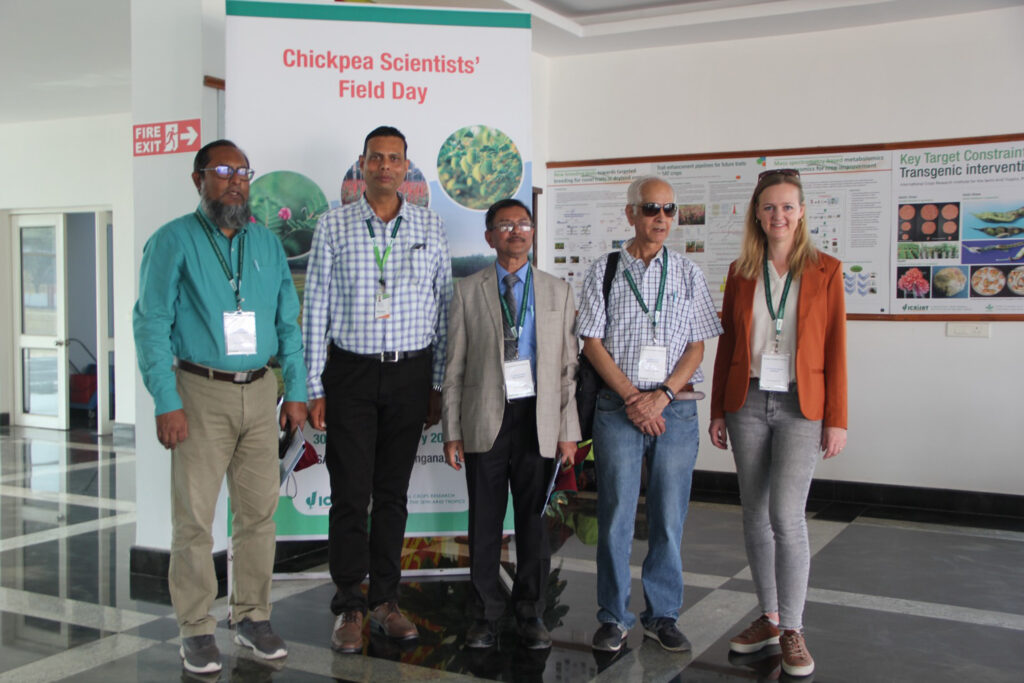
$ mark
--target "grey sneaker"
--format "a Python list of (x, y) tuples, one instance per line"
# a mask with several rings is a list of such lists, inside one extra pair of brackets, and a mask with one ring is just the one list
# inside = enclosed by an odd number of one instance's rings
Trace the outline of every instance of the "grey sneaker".
[(248, 618), (244, 618), (235, 625), (236, 629), (235, 642), (240, 645), (250, 648), (257, 657), (270, 660), (285, 657), (288, 653), (284, 642), (271, 628), (269, 620), (253, 621)]
[(628, 634), (628, 630), (616, 623), (612, 622), (604, 622), (595, 634), (592, 641), (592, 645), (593, 649), (601, 651), (614, 652), (620, 650), (624, 643)]
[(182, 638), (179, 652), (186, 670), (193, 673), (204, 674), (212, 673), (221, 671), (220, 654), (213, 635), (200, 635)]

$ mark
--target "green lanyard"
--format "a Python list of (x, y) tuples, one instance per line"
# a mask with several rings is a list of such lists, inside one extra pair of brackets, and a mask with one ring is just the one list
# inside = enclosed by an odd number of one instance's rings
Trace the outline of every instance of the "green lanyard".
[(391, 235), (383, 255), (381, 253), (375, 241), (375, 233), (371, 219), (367, 218), (366, 223), (370, 236), (373, 241), (373, 247), (376, 263), (380, 273), (379, 282), (383, 288), (385, 284), (384, 272), (386, 263), (392, 251), (395, 238), (402, 220), (402, 216), (398, 216), (395, 220)]
[(771, 317), (775, 322), (775, 353), (778, 349), (779, 339), (782, 332), (784, 311), (787, 298), (792, 280), (792, 275), (791, 271), (787, 273), (785, 284), (780, 301), (778, 313), (777, 316), (772, 302), (770, 279), (769, 275), (767, 254), (766, 253), (763, 264), (763, 271), (764, 287), (768, 311)]
[(653, 315), (649, 310), (631, 274), (628, 269), (624, 269), (624, 275), (635, 297), (643, 312), (648, 315), (654, 329), (655, 341), (657, 338), (657, 326), (662, 308), (664, 292), (666, 284), (668, 264), (668, 259), (667, 248), (663, 248), (661, 274), (658, 294)]
[(238, 256), (238, 262), (237, 277), (233, 276), (227, 263), (220, 249), (215, 242), (213, 232), (214, 228), (209, 223), (207, 219), (198, 209), (195, 214), (202, 226), (212, 248), (233, 291), (236, 301), (237, 310), (242, 311), (240, 291), (242, 275), (242, 268), (244, 253), (244, 230), (239, 231)]
[(519, 307), (518, 325), (515, 325), (507, 303), (503, 297), (499, 296), (499, 300), (504, 318), (513, 334), (514, 338), (518, 340), (524, 325), (527, 305), (532, 279), (532, 269), (528, 267), (524, 288)]

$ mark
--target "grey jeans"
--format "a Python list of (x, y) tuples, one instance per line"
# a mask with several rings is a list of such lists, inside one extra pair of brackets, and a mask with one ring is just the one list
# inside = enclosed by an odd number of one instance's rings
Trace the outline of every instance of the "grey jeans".
[(737, 471), (742, 506), (745, 546), (761, 608), (765, 612), (779, 612), (781, 629), (801, 629), (809, 575), (810, 555), (805, 506), (816, 461), (821, 451), (821, 420), (809, 421), (801, 414), (795, 384), (788, 393), (766, 392), (758, 389), (758, 379), (752, 379), (744, 406), (734, 413), (726, 413), (725, 418)]

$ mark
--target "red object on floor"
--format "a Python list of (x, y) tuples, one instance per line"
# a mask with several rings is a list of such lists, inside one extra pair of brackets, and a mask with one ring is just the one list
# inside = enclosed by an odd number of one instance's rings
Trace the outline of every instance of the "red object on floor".
[(70, 402), (74, 404), (89, 404), (96, 393), (97, 389), (97, 376), (94, 374), (72, 374), (70, 377)]

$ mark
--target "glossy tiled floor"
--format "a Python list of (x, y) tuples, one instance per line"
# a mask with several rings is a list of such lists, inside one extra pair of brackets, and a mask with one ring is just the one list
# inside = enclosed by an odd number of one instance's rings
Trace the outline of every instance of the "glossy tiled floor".
[[(727, 639), (756, 616), (756, 605), (742, 548), (739, 509), (734, 504), (692, 503), (683, 544), (687, 586), (680, 626), (694, 643), (693, 655), (670, 654), (644, 638), (639, 628), (629, 635), (628, 647), (611, 659), (595, 653), (588, 647), (596, 625), (593, 501), (581, 496), (554, 530), (557, 546), (546, 617), (556, 644), (549, 653), (518, 650), (513, 625), (505, 622), (497, 650), (480, 652), (463, 649), (465, 584), (462, 578), (404, 584), (401, 604), (419, 624), (423, 635), (415, 647), (404, 652), (386, 641), (369, 639), (364, 655), (336, 655), (329, 649), (331, 585), (320, 579), (275, 581), (274, 627), (289, 642), (290, 656), (273, 669), (233, 645), (224, 598), (214, 605), (222, 624), (216, 635), (223, 654), (222, 681), (317, 681), (462, 680), (472, 677), (508, 681), (739, 681), (780, 679), (777, 657), (770, 651), (744, 661), (729, 657)], [(3, 429), (0, 440), (0, 681), (147, 681), (194, 680), (181, 671), (175, 620), (168, 605), (132, 597), (128, 558), (135, 536), (134, 445), (79, 432)], [(945, 519), (945, 523), (909, 521), (908, 514), (817, 506), (809, 518), (814, 556), (806, 621), (807, 641), (817, 661), (816, 681), (1021, 681), (1024, 634), (1024, 526), (1020, 520)], [(458, 560), (466, 548), (450, 538), (419, 549), (431, 557)], [(642, 514), (634, 545), (634, 606), (642, 605), (638, 566), (646, 548)]]

